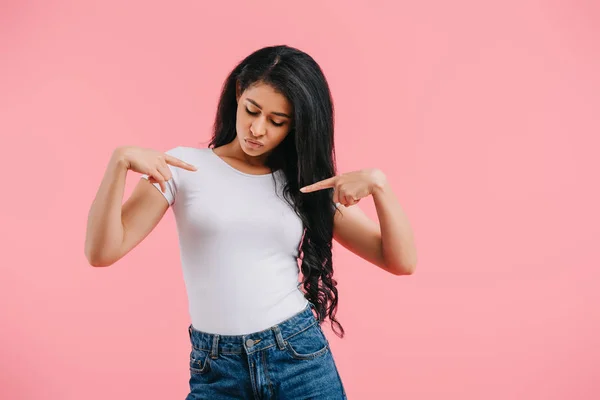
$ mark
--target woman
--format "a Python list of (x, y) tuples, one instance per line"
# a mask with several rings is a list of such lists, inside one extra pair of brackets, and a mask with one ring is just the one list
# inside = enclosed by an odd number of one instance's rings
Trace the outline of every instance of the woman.
[[(362, 258), (395, 275), (412, 275), (417, 260), (409, 223), (380, 169), (366, 169), (335, 176), (333, 106), (328, 85), (319, 65), (306, 53), (287, 46), (271, 46), (255, 51), (234, 68), (224, 83), (214, 126), (214, 134), (208, 148), (175, 147), (165, 153), (137, 147), (118, 147), (114, 152), (89, 214), (85, 253), (92, 266), (109, 266), (124, 256), (150, 233), (171, 205), (176, 218), (182, 264), (192, 322), (188, 328), (191, 345), (189, 399), (222, 399), (237, 398), (340, 399), (346, 397), (328, 342), (319, 325), (328, 317), (336, 334), (342, 338), (344, 330), (335, 317), (338, 297), (332, 266), (332, 238)], [(121, 206), (127, 170), (143, 174), (131, 197)], [(355, 204), (372, 195), (380, 224), (369, 219)], [(299, 268), (303, 278), (299, 284)]]

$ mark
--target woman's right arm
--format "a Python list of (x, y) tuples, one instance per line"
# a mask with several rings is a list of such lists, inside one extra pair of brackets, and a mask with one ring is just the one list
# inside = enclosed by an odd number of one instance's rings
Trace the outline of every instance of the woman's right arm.
[[(159, 223), (169, 206), (169, 202), (154, 186), (152, 182), (158, 183), (165, 192), (165, 182), (172, 178), (168, 164), (194, 171), (195, 167), (169, 155), (152, 150), (130, 147), (121, 147), (114, 150), (97, 193), (89, 212), (86, 232), (85, 253), (90, 265), (97, 267), (110, 266), (120, 259), (141, 242)], [(122, 205), (127, 173), (130, 169), (143, 174), (148, 174), (150, 179), (140, 179), (127, 201)]]

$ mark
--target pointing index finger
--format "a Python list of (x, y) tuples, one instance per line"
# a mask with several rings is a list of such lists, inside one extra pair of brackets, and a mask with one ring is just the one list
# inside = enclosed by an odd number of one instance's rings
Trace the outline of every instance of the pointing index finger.
[(338, 177), (332, 177), (315, 183), (304, 187), (300, 189), (301, 192), (306, 193), (312, 192), (325, 189), (332, 188), (335, 186), (335, 182), (337, 178)]
[(197, 169), (195, 166), (185, 162), (179, 159), (168, 154), (165, 154), (166, 158), (165, 159), (166, 163), (171, 165), (185, 169), (191, 171), (196, 171)]

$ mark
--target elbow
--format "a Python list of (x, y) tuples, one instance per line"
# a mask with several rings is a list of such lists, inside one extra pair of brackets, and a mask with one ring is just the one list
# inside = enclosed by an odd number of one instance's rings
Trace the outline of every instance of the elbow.
[(392, 274), (396, 276), (404, 276), (413, 275), (415, 271), (415, 268), (411, 267), (412, 268), (406, 267), (401, 268), (403, 269), (395, 269), (391, 271)]
[(112, 263), (99, 259), (88, 259), (88, 261), (89, 265), (96, 268), (97, 267), (107, 267), (111, 265), (112, 265)]
[(414, 263), (403, 263), (389, 266), (388, 269), (389, 272), (396, 276), (405, 276), (412, 275), (415, 273), (416, 267), (416, 262)]
[(394, 275), (399, 276), (413, 275), (415, 273), (418, 260), (416, 251), (405, 252), (406, 251), (401, 254), (390, 254), (386, 256), (382, 255), (381, 260), (383, 269)]
[(89, 265), (93, 267), (107, 267), (113, 264), (114, 264), (115, 261), (108, 258), (97, 253), (98, 252), (93, 252), (87, 249), (85, 251), (85, 255)]
[(88, 261), (88, 264), (93, 267), (107, 267), (113, 264), (107, 260), (101, 258), (95, 257), (88, 257), (90, 256), (86, 257)]

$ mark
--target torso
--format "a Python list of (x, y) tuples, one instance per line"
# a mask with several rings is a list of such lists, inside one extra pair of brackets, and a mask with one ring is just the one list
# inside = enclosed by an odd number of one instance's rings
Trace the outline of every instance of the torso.
[(308, 303), (299, 287), (299, 246), (303, 232), (303, 223), (292, 207), (282, 197), (285, 177), (281, 171), (264, 173), (266, 169), (250, 166), (239, 158), (221, 157), (219, 149), (200, 149), (179, 147), (173, 150), (172, 155), (198, 167), (197, 171), (176, 170), (168, 186), (176, 192), (173, 208), (177, 224), (183, 273), (189, 300), (189, 308), (193, 326), (200, 331), (230, 335), (245, 334), (265, 329), (290, 317), (303, 309)]

